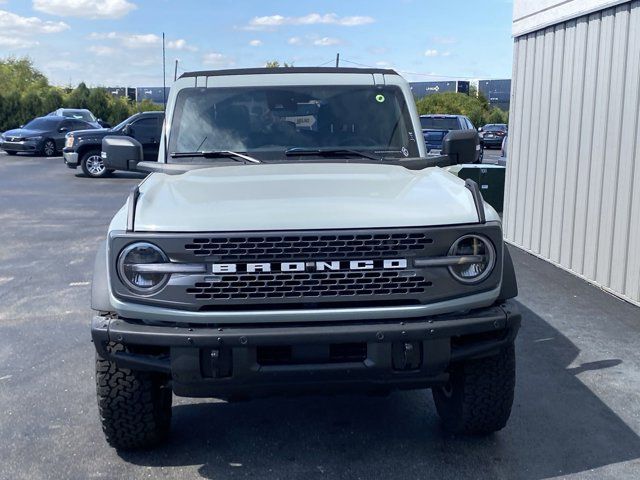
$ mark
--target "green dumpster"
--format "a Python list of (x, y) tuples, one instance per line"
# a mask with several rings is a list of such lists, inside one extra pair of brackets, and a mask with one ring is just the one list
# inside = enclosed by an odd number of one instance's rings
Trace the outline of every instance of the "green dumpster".
[(499, 213), (503, 212), (505, 179), (505, 173), (506, 167), (497, 165), (479, 164), (460, 164), (446, 167), (446, 170), (464, 180), (471, 179), (477, 183), (484, 199), (488, 203)]

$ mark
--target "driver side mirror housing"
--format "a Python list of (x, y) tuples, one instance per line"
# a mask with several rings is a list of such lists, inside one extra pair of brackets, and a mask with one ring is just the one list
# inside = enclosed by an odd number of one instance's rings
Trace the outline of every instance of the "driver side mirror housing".
[(443, 143), (442, 154), (448, 156), (452, 165), (459, 164), (467, 164), (476, 163), (480, 144), (479, 135), (475, 130), (458, 130), (450, 131), (444, 138)]
[(101, 155), (105, 168), (117, 170), (136, 170), (138, 163), (143, 161), (143, 147), (138, 141), (130, 137), (116, 136), (105, 136), (102, 141), (102, 151)]

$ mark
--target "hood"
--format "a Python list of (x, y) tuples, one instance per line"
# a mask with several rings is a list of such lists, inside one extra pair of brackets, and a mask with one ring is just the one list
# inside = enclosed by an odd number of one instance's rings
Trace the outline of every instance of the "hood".
[[(378, 164), (296, 164), (291, 163), (251, 165), (221, 166), (196, 170), (180, 175), (152, 174), (141, 184), (135, 219), (135, 229), (143, 231), (191, 232), (374, 228), (475, 223), (478, 219), (472, 196), (462, 180), (436, 167), (415, 171), (398, 166)], [(497, 219), (495, 212), (491, 213), (487, 208), (487, 220)]]
[(42, 130), (35, 130), (20, 128), (17, 129), (9, 130), (3, 133), (3, 136), (8, 137), (28, 137), (37, 136), (42, 134), (45, 132)]
[(110, 129), (104, 128), (98, 128), (100, 129), (96, 129), (76, 130), (71, 133), (75, 136), (73, 137), (86, 136), (88, 135), (96, 137), (101, 136), (103, 137), (110, 133)]

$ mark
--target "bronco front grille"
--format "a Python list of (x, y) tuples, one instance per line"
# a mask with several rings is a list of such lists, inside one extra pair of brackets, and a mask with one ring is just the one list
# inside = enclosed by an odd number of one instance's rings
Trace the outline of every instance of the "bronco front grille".
[(423, 294), (433, 284), (414, 271), (367, 271), (365, 272), (326, 272), (255, 274), (225, 275), (214, 281), (196, 282), (193, 287), (186, 288), (186, 293), (198, 300), (240, 300), (313, 298), (342, 297), (369, 296), (385, 296), (396, 295)]
[(278, 259), (313, 260), (321, 259), (360, 258), (380, 258), (398, 256), (409, 252), (422, 250), (434, 241), (427, 234), (420, 232), (386, 232), (384, 233), (317, 235), (310, 234), (300, 235), (209, 237), (197, 237), (185, 244), (185, 249), (197, 256), (212, 256), (231, 261), (262, 261)]

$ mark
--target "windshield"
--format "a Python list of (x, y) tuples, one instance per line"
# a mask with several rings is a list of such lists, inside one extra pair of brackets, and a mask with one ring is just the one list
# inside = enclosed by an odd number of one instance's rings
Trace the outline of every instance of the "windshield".
[(31, 121), (24, 126), (25, 129), (36, 130), (46, 130), (55, 129), (58, 124), (60, 120), (56, 118), (48, 118), (45, 117), (41, 118), (37, 118)]
[(502, 124), (488, 124), (490, 125), (485, 125), (482, 130), (489, 131), (505, 131), (507, 130), (506, 125)]
[(420, 117), (420, 120), (422, 129), (452, 130), (460, 129), (459, 123), (457, 118), (453, 117)]
[[(283, 159), (287, 149), (346, 149), (367, 152), (379, 157), (418, 157), (419, 153), (410, 115), (401, 90), (397, 87), (353, 86), (294, 86), (280, 87), (187, 88), (180, 91), (176, 101), (169, 144), (169, 153), (228, 150), (245, 153), (260, 159)], [(171, 159), (175, 162), (210, 162), (215, 160), (191, 157)], [(300, 157), (292, 156), (289, 160), (298, 161)]]
[(63, 110), (61, 115), (68, 118), (72, 118), (89, 122), (95, 122), (96, 120), (94, 116), (89, 111), (85, 110)]

